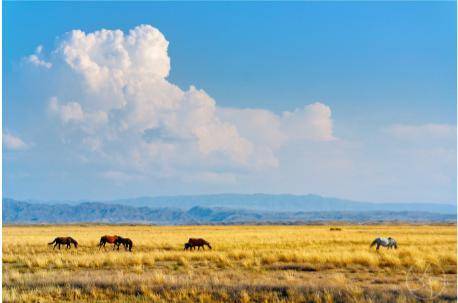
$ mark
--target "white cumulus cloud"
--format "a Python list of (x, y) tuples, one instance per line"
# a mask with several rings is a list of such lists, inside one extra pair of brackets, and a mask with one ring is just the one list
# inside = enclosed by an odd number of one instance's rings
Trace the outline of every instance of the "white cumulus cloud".
[[(83, 158), (99, 162), (103, 161), (114, 167), (112, 171), (128, 171), (146, 175), (167, 177), (187, 173), (189, 178), (207, 176), (219, 176), (219, 170), (240, 171), (259, 170), (278, 167), (280, 163), (274, 151), (290, 141), (327, 141), (334, 140), (330, 108), (322, 103), (314, 103), (293, 111), (278, 114), (262, 109), (227, 109), (218, 107), (216, 102), (205, 90), (191, 86), (185, 91), (167, 80), (171, 64), (168, 52), (169, 43), (159, 30), (149, 25), (140, 25), (127, 32), (104, 29), (89, 33), (78, 30), (71, 31), (62, 38), (53, 52), (53, 65), (63, 65), (62, 71), (67, 73), (79, 83), (72, 83), (81, 88), (75, 95), (58, 93), (58, 89), (47, 105), (49, 112), (61, 122), (60, 129), (73, 139), (63, 141), (77, 144), (76, 148), (88, 153)], [(36, 53), (42, 55), (41, 47)]]
[(331, 141), (336, 139), (333, 134), (333, 126), (331, 118), (331, 111), (330, 107), (318, 102), (306, 106), (301, 109), (297, 109), (291, 112), (284, 112), (282, 116), (282, 127), (285, 133), (287, 133), (290, 139), (323, 141)]
[(262, 109), (247, 109), (221, 108), (218, 112), (221, 118), (235, 124), (243, 135), (252, 141), (270, 148), (274, 150), (292, 141), (298, 142), (331, 141), (336, 139), (333, 134), (333, 127), (330, 108), (322, 103), (315, 103), (290, 111), (286, 111), (280, 114), (276, 114), (270, 111)]
[(6, 150), (12, 150), (10, 151), (17, 150), (23, 150), (28, 148), (28, 144), (27, 144), (20, 138), (8, 132), (4, 133), (3, 134), (3, 146), (4, 146)]
[(52, 63), (48, 62), (41, 58), (40, 57), (42, 56), (43, 46), (41, 45), (39, 45), (36, 49), (35, 53), (30, 55), (27, 58), (26, 56), (26, 61), (33, 65), (40, 67), (45, 67), (43, 68), (49, 69), (52, 67)]

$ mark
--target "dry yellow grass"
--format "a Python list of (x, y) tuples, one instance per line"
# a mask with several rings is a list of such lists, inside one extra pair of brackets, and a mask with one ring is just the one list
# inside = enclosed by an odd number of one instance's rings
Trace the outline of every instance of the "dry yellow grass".
[[(196, 226), (186, 227), (118, 226), (94, 226), (74, 225), (64, 226), (3, 227), (3, 302), (97, 301), (102, 302), (161, 302), (197, 302), (237, 301), (242, 302), (310, 302), (357, 301), (413, 302), (428, 295), (428, 288), (416, 281), (406, 281), (406, 274), (419, 274), (427, 270), (432, 279), (431, 288), (437, 301), (456, 301), (456, 226), (343, 226), (341, 231), (330, 231), (328, 226)], [(100, 250), (96, 247), (100, 238), (103, 234), (117, 234), (131, 238), (134, 242), (133, 252)], [(52, 241), (55, 236), (68, 236), (77, 239), (80, 245), (78, 250), (54, 250), (45, 243)], [(399, 250), (371, 250), (368, 245), (376, 236), (392, 236), (399, 242)], [(183, 245), (189, 237), (204, 237), (215, 247), (212, 251), (183, 251)]]

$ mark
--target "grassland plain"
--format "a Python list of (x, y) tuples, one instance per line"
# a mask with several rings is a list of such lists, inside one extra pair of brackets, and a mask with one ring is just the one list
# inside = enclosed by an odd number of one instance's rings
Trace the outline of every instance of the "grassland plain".
[[(456, 226), (407, 225), (343, 226), (341, 231), (331, 231), (329, 226), (125, 226), (68, 225), (64, 226), (3, 226), (3, 302), (222, 302), (377, 302), (456, 301)], [(131, 238), (134, 242), (133, 252), (100, 250), (96, 247), (103, 234), (116, 234)], [(54, 250), (46, 244), (58, 236), (68, 236), (76, 238), (80, 244), (77, 250)], [(400, 244), (397, 250), (382, 249), (377, 252), (368, 246), (376, 236), (393, 236)], [(183, 245), (189, 237), (203, 237), (211, 243), (214, 249), (210, 251), (183, 251)]]

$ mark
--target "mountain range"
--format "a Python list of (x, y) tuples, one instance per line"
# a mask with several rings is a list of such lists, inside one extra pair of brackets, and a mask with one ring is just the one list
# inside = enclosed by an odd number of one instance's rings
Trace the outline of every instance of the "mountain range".
[(456, 222), (456, 206), (448, 204), (395, 203), (381, 203), (359, 202), (348, 200), (322, 197), (317, 195), (278, 195), (256, 194), (251, 195), (233, 194), (220, 194), (218, 195), (145, 197), (130, 199), (124, 199), (100, 202), (96, 201), (83, 201), (75, 202), (55, 201), (51, 202), (41, 201), (22, 201), (4, 198), (2, 207), (3, 211), (3, 222), (7, 224), (52, 223), (75, 223), (79, 222), (108, 223), (139, 223), (165, 225), (194, 224), (290, 223), (299, 223), (333, 221), (344, 221), (360, 223), (390, 221), (431, 222)]

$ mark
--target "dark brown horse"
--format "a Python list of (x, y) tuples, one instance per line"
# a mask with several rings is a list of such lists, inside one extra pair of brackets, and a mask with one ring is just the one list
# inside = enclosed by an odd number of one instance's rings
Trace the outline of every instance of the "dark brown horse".
[(116, 235), (112, 236), (108, 235), (105, 235), (101, 237), (99, 244), (99, 249), (103, 247), (105, 248), (106, 243), (113, 244), (113, 250), (115, 249), (116, 245), (116, 241), (118, 238), (118, 236)]
[(212, 249), (210, 243), (205, 240), (201, 238), (191, 238), (188, 240), (187, 247), (185, 244), (185, 249), (195, 249), (196, 246), (200, 251), (200, 248), (204, 249), (205, 245), (206, 246), (210, 249)]
[(127, 250), (132, 251), (133, 244), (132, 240), (128, 238), (124, 238), (120, 236), (117, 236), (117, 238), (114, 243), (118, 250), (119, 250), (119, 246), (122, 244), (125, 248), (126, 252)]
[(61, 245), (66, 245), (66, 247), (68, 250), (71, 246), (72, 243), (76, 249), (78, 246), (78, 242), (74, 239), (71, 237), (57, 237), (51, 242), (47, 244), (50, 245), (54, 244), (53, 250), (54, 249), (55, 249), (57, 245), (60, 251)]

